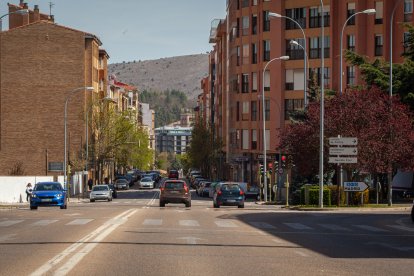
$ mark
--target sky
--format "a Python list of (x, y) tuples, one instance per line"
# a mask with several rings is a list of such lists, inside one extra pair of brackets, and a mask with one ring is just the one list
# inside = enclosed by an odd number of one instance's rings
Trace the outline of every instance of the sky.
[[(99, 37), (103, 44), (101, 47), (107, 51), (110, 57), (109, 63), (117, 63), (125, 61), (158, 59), (167, 57), (205, 53), (212, 49), (212, 45), (208, 43), (211, 23), (214, 18), (225, 18), (226, 10), (226, 0), (26, 0), (30, 9), (33, 9), (34, 5), (38, 5), (41, 13), (49, 14), (49, 2), (53, 4), (52, 13), (55, 17), (55, 23), (90, 33)], [(0, 16), (8, 13), (7, 3), (18, 5), (20, 0), (0, 0)], [(3, 30), (8, 30), (8, 17), (3, 18)]]

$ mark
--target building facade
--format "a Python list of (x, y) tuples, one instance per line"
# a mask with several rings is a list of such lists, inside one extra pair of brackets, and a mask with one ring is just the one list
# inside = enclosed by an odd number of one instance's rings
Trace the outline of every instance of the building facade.
[[(202, 81), (203, 93), (199, 98), (196, 119), (202, 118), (205, 122), (213, 125), (216, 139), (222, 140), (225, 157), (225, 165), (222, 169), (225, 173), (225, 178), (257, 184), (259, 165), (263, 162), (264, 152), (263, 140), (266, 140), (266, 156), (269, 163), (275, 161), (281, 153), (279, 149), (279, 136), (295, 111), (303, 110), (305, 105), (304, 87), (314, 81), (317, 86), (339, 92), (341, 80), (343, 89), (363, 84), (358, 69), (344, 61), (340, 69), (341, 37), (342, 29), (344, 30), (342, 47), (368, 57), (371, 61), (377, 58), (390, 60), (390, 37), (391, 15), (395, 7), (392, 42), (394, 63), (403, 62), (401, 55), (405, 50), (408, 33), (402, 23), (412, 23), (413, 0), (324, 0), (322, 9), (320, 0), (227, 0), (227, 18), (212, 21), (209, 40), (214, 49), (210, 52), (209, 77)], [(322, 73), (322, 17), (324, 22), (324, 69)], [(276, 13), (292, 19), (272, 17), (268, 13)], [(375, 13), (369, 14), (360, 12), (369, 9), (375, 9)], [(289, 56), (289, 60), (277, 59), (283, 56)], [(210, 112), (206, 112), (206, 106), (210, 107)]]
[(164, 152), (177, 154), (181, 154), (186, 152), (191, 140), (192, 131), (192, 127), (170, 126), (163, 126), (165, 127), (155, 128), (155, 139), (156, 151), (159, 153)]

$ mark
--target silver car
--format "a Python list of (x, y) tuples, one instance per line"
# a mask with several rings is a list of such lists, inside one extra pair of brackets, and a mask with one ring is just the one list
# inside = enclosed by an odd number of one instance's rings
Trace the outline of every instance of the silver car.
[(94, 202), (96, 200), (103, 200), (112, 201), (112, 192), (108, 185), (95, 185), (97, 186), (93, 186), (92, 190), (90, 193), (90, 202)]
[(139, 183), (139, 188), (148, 188), (153, 189), (154, 187), (154, 182), (152, 178), (150, 177), (145, 177), (141, 179)]
[(129, 188), (129, 181), (125, 179), (117, 179), (114, 184), (114, 187), (117, 189), (124, 189), (128, 190)]

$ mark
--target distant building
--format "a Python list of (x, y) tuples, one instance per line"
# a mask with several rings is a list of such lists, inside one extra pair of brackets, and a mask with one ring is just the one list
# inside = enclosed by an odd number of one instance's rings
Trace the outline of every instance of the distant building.
[(143, 127), (147, 132), (149, 136), (149, 147), (154, 150), (155, 150), (155, 135), (154, 131), (155, 125), (155, 114), (154, 110), (150, 109), (149, 104), (147, 103), (140, 103), (141, 120), (141, 124)]
[(183, 127), (177, 126), (173, 127), (169, 126), (163, 126), (165, 127), (156, 128), (155, 131), (156, 151), (160, 153), (161, 152), (165, 152), (179, 154), (185, 153), (189, 144), (191, 140), (192, 131), (192, 127)]

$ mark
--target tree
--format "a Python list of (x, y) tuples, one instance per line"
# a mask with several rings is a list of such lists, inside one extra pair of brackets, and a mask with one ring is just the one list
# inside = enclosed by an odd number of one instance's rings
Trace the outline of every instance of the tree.
[[(381, 174), (389, 172), (389, 163), (393, 164), (393, 170), (395, 174), (397, 168), (402, 169), (414, 169), (414, 132), (412, 124), (412, 115), (407, 106), (401, 103), (398, 97), (393, 97), (392, 110), (390, 114), (389, 97), (377, 88), (372, 88), (368, 90), (349, 91), (325, 101), (325, 137), (334, 137), (341, 135), (345, 137), (358, 137), (358, 164), (348, 164), (344, 166), (349, 172), (354, 172), (354, 177), (358, 177), (360, 172), (368, 172), (374, 174)], [(309, 103), (307, 117), (303, 122), (299, 122), (288, 125), (281, 139), (281, 150), (293, 154), (295, 164), (304, 175), (311, 177), (317, 174), (319, 157), (319, 132), (320, 112), (318, 102)], [(325, 138), (324, 159), (326, 168), (333, 170), (335, 165), (328, 164), (329, 143)]]

